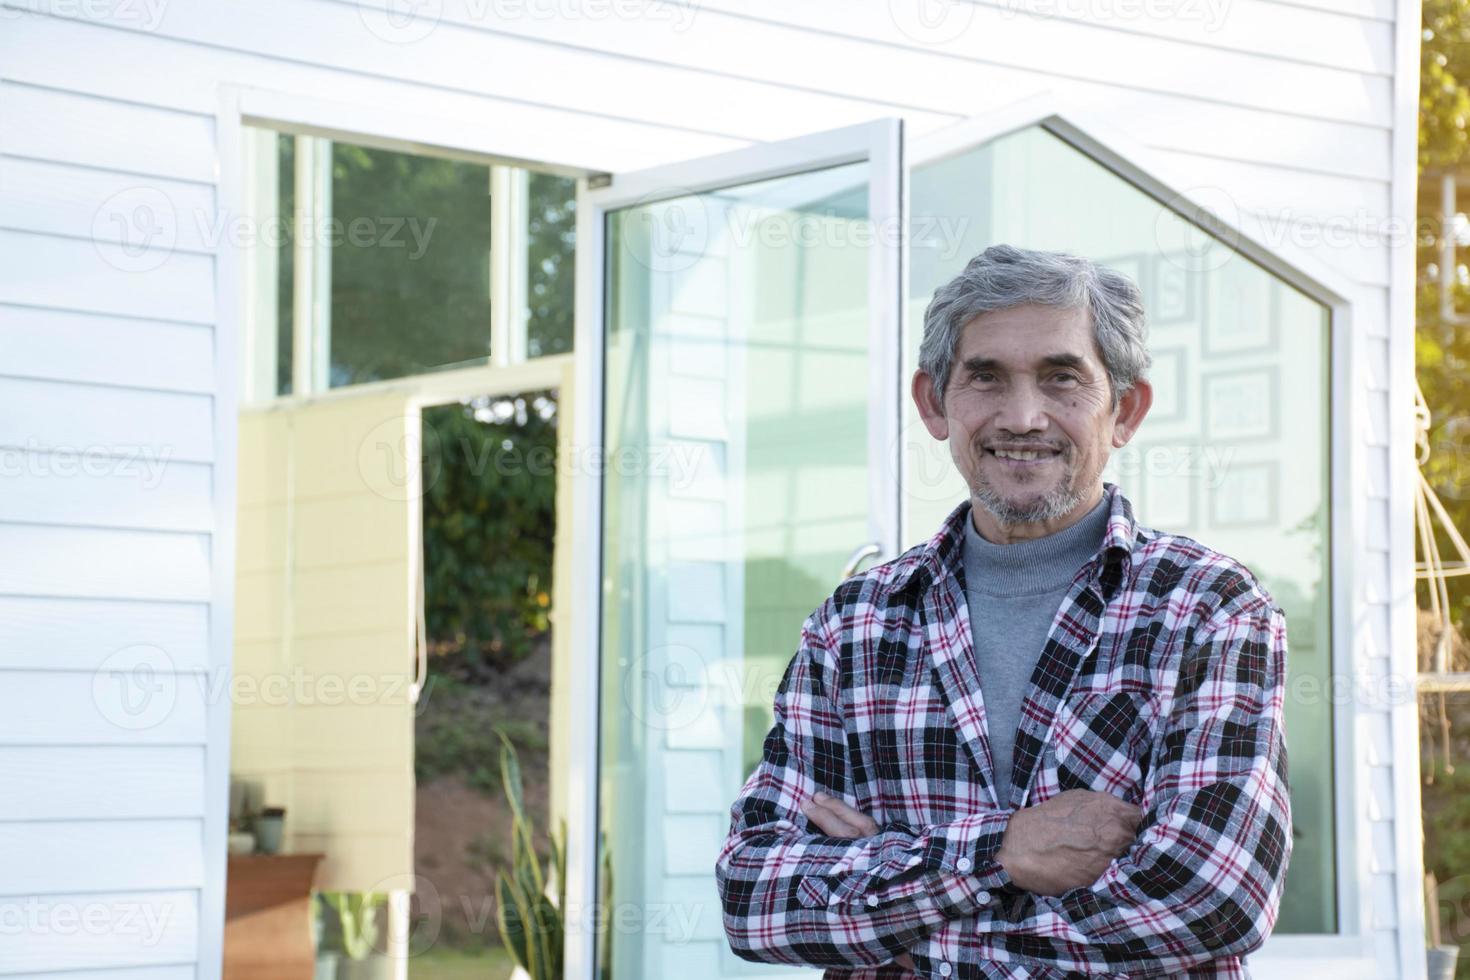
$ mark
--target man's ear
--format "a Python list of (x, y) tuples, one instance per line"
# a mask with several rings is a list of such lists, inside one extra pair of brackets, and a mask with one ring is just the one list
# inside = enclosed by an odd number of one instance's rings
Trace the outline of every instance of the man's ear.
[(1114, 448), (1121, 448), (1128, 443), (1141, 425), (1152, 404), (1152, 387), (1148, 381), (1140, 379), (1133, 386), (1120, 400), (1113, 428), (1112, 443)]
[(925, 427), (932, 437), (942, 442), (948, 438), (948, 426), (943, 407), (936, 394), (933, 376), (921, 369), (915, 371), (911, 384), (911, 394)]

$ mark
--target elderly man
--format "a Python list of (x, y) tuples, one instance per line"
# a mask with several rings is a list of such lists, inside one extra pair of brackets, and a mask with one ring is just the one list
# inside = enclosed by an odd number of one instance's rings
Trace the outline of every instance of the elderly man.
[(804, 622), (798, 650), (782, 677), (760, 763), (731, 807), (732, 827), (715, 865), (726, 933), (734, 952), (748, 960), (829, 967), (826, 977), (1061, 977), (1068, 975), (1244, 977), (1243, 956), (1261, 945), (1275, 922), (1292, 841), (1282, 717), (1287, 629), (1281, 609), (1245, 566), (1189, 538), (1139, 525), (1122, 490), (1100, 477), (1110, 453), (1132, 439), (1151, 406), (1141, 295), (1131, 280), (1078, 256), (994, 246), (972, 260), (929, 304), (912, 393), (929, 433), (947, 442), (971, 492), (928, 542), (846, 581)]

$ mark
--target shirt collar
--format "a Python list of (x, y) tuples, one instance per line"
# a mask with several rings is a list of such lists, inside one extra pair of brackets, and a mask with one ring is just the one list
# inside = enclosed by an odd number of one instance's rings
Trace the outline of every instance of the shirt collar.
[[(945, 519), (939, 530), (926, 542), (900, 559), (899, 570), (894, 582), (894, 591), (900, 591), (940, 583), (946, 576), (954, 575), (962, 564), (965, 524), (970, 518), (971, 500), (966, 499), (955, 507)], [(1091, 564), (1091, 581), (1101, 586), (1104, 597), (1110, 597), (1125, 577), (1137, 537), (1137, 528), (1131, 504), (1116, 484), (1104, 481), (1103, 488), (1109, 515), (1106, 532), (1098, 552)]]

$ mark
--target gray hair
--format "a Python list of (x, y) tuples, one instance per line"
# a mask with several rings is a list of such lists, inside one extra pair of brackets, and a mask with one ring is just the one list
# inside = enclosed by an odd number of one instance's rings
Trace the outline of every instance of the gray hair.
[(1085, 309), (1090, 311), (1094, 334), (1110, 382), (1113, 409), (1152, 363), (1145, 344), (1146, 329), (1142, 296), (1138, 286), (1124, 275), (1074, 254), (1023, 249), (1004, 244), (991, 246), (971, 260), (959, 275), (937, 289), (925, 312), (919, 366), (934, 379), (936, 396), (942, 401), (952, 371), (955, 351), (964, 324), (977, 315), (1028, 304), (1036, 304), (1065, 309)]

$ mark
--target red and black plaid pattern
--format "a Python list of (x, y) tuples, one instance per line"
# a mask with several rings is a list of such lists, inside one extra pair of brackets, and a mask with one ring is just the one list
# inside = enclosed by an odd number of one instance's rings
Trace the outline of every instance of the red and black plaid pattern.
[[(911, 975), (890, 961), (907, 951), (924, 977), (1057, 978), (1070, 975), (1246, 977), (1242, 957), (1262, 944), (1275, 922), (1292, 842), (1283, 723), (1286, 628), (1282, 610), (1243, 565), (1191, 539), (1140, 526), (1116, 485), (1104, 484), (1111, 519), (1099, 554), (1079, 571), (1058, 610), (1021, 708), (1011, 785), (995, 787), (964, 589), (962, 547), (969, 500), (956, 507), (932, 540), (844, 582), (804, 623), (797, 652), (781, 679), (761, 760), (731, 808), (732, 826), (715, 865), (726, 933), (733, 950), (747, 960), (828, 967), (825, 977), (894, 978)], [(1012, 812), (1076, 787), (1109, 792), (1144, 808), (1137, 841), (1095, 884), (1054, 898), (1021, 892), (992, 858)], [(856, 841), (817, 833), (799, 807), (819, 789), (841, 798), (879, 823), (878, 834)]]

